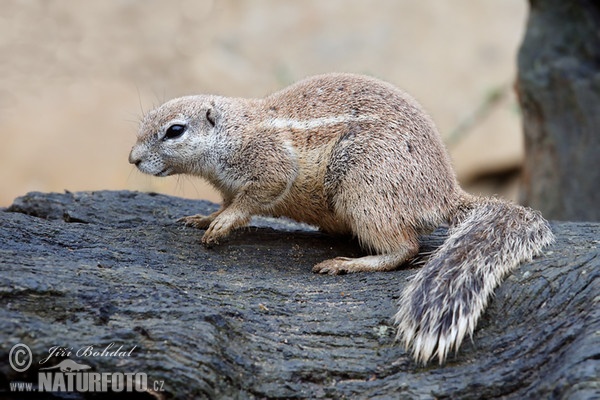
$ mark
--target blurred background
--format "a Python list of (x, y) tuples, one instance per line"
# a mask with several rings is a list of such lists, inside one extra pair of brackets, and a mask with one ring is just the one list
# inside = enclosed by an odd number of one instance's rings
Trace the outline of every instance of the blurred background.
[(219, 201), (218, 195), (201, 179), (185, 177), (154, 178), (142, 175), (126, 161), (142, 113), (168, 99), (187, 94), (209, 93), (243, 97), (261, 97), (309, 75), (334, 71), (364, 73), (384, 79), (410, 92), (430, 112), (449, 147), (461, 184), (469, 191), (517, 199), (517, 176), (523, 157), (521, 120), (513, 89), (516, 70), (516, 56), (525, 28), (528, 3), (524, 0), (455, 0), (448, 2), (433, 0), (358, 0), (150, 1), (116, 0), (93, 2), (33, 0), (27, 1), (5, 0), (0, 11), (0, 206), (8, 206), (15, 197), (30, 191), (125, 189), (148, 191)]

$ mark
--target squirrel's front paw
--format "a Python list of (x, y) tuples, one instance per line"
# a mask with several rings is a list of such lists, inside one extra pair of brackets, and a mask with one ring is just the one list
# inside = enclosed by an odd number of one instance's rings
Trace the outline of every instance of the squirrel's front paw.
[(199, 215), (187, 216), (177, 219), (177, 223), (182, 223), (186, 226), (193, 227), (199, 229), (207, 229), (211, 223), (215, 219), (210, 216), (206, 216), (198, 214)]
[(207, 231), (203, 236), (201, 240), (201, 244), (205, 247), (207, 248), (211, 248), (214, 246), (219, 244), (219, 239), (217, 236), (213, 235), (209, 235)]
[(202, 244), (207, 247), (211, 247), (218, 244), (221, 239), (229, 235), (233, 228), (232, 227), (233, 225), (231, 219), (223, 215), (216, 218), (210, 225), (203, 236), (201, 240)]

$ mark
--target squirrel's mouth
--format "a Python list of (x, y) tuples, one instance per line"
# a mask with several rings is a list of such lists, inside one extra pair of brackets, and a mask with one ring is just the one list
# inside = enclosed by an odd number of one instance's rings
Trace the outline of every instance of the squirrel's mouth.
[(154, 174), (154, 176), (161, 177), (165, 177), (173, 174), (174, 173), (171, 169), (167, 168), (165, 168), (159, 172)]

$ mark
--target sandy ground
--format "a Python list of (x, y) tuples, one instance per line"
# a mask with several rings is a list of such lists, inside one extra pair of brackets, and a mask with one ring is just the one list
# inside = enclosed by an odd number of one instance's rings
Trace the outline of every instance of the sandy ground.
[[(0, 125), (0, 205), (9, 205), (13, 198), (30, 190), (46, 191), (112, 189), (148, 190), (197, 198), (220, 199), (202, 180), (182, 177), (156, 178), (143, 176), (127, 163), (128, 152), (135, 139), (136, 126), (142, 112), (166, 99), (184, 94), (207, 93), (247, 97), (265, 95), (307, 75), (335, 71), (367, 73), (387, 80), (412, 93), (430, 112), (445, 137), (460, 128), (495, 92), (507, 93), (450, 148), (461, 181), (468, 184), (484, 173), (518, 168), (522, 159), (521, 128), (517, 105), (512, 93), (516, 52), (524, 31), (527, 9), (525, 0), (420, 0), (362, 0), (146, 1), (113, 0), (100, 2), (4, 0), (0, 12)], [(516, 194), (514, 187), (492, 189), (512, 198)]]

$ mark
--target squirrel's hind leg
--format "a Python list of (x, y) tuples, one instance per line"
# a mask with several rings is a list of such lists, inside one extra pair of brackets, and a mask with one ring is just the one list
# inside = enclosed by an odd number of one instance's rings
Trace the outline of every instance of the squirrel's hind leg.
[(317, 264), (313, 267), (312, 271), (316, 273), (335, 275), (342, 273), (363, 272), (388, 271), (395, 269), (418, 253), (418, 245), (416, 246), (407, 246), (401, 250), (393, 253), (366, 256), (358, 258), (353, 258), (339, 257), (327, 260)]

